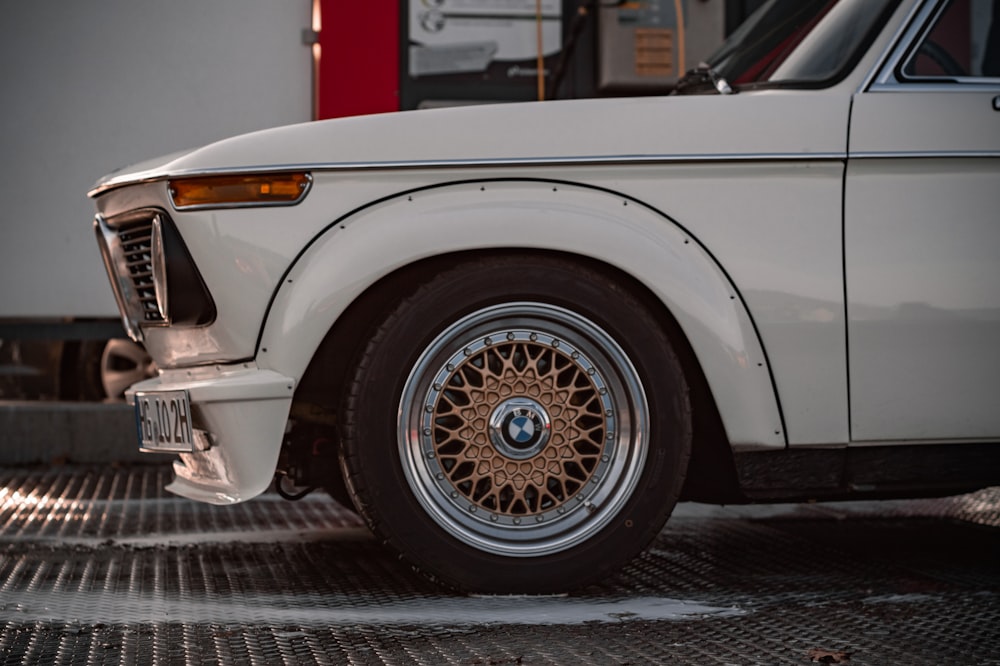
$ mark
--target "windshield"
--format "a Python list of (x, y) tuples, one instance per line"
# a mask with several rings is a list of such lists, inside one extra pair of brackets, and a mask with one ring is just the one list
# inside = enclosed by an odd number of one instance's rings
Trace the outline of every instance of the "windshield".
[(768, 0), (741, 25), (705, 63), (715, 76), (726, 81), (735, 88), (770, 84), (821, 85), (835, 82), (844, 76), (857, 61), (886, 21), (899, 0)]

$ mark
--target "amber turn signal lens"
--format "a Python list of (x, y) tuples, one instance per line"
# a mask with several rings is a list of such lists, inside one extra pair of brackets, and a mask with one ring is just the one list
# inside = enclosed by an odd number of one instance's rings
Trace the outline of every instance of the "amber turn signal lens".
[(276, 174), (228, 176), (206, 176), (169, 180), (169, 189), (175, 207), (179, 209), (195, 207), (227, 207), (273, 205), (292, 205), (302, 200), (308, 191), (311, 179), (308, 173), (280, 173)]

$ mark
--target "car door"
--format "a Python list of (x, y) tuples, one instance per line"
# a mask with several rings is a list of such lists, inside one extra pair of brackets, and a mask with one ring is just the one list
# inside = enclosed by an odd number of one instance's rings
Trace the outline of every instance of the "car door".
[(851, 433), (853, 443), (1000, 438), (1000, 0), (945, 0), (923, 3), (878, 73), (853, 100), (845, 191), (844, 241), (848, 330)]

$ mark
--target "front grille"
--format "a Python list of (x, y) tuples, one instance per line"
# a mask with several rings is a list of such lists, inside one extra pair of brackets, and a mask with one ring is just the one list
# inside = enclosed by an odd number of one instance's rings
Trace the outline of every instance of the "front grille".
[(140, 317), (145, 322), (160, 323), (164, 321), (157, 304), (152, 265), (152, 218), (126, 227), (120, 228), (117, 232), (128, 273), (128, 277), (131, 281), (140, 306)]
[(167, 214), (160, 209), (138, 209), (106, 219), (101, 214), (95, 218), (95, 230), (106, 268), (127, 332), (136, 342), (144, 339), (143, 327), (166, 326), (206, 326), (215, 320), (216, 312), (214, 303), (182, 239)]

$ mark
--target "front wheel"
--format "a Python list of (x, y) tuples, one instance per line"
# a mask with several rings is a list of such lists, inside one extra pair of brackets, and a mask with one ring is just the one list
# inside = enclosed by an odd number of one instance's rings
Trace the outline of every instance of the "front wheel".
[(459, 589), (501, 593), (562, 591), (597, 580), (635, 556), (659, 531), (677, 500), (690, 451), (690, 407), (685, 379), (667, 336), (649, 311), (611, 276), (561, 260), (526, 257), (486, 260), (458, 266), (427, 281), (382, 323), (356, 366), (353, 384), (342, 409), (342, 462), (355, 503), (374, 531), (425, 573)]

